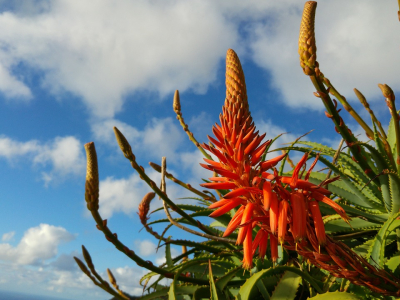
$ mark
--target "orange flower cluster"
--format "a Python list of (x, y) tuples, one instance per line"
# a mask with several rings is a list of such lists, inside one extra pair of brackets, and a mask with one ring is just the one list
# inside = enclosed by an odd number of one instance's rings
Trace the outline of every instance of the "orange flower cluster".
[[(216, 157), (218, 161), (204, 159), (207, 164), (200, 164), (205, 168), (218, 174), (220, 176), (208, 178), (211, 182), (200, 185), (209, 189), (230, 190), (218, 202), (211, 204), (210, 208), (217, 209), (209, 216), (218, 217), (238, 207), (223, 236), (228, 236), (238, 228), (237, 245), (243, 244), (243, 267), (247, 269), (252, 268), (253, 257), (258, 249), (258, 256), (264, 259), (269, 239), (272, 259), (274, 263), (278, 257), (278, 242), (287, 249), (294, 250), (305, 257), (311, 262), (338, 277), (345, 277), (355, 283), (372, 287), (378, 283), (390, 281), (385, 274), (377, 270), (342, 244), (334, 241), (325, 235), (325, 231), (319, 206), (319, 201), (329, 205), (348, 223), (349, 219), (342, 207), (328, 197), (331, 192), (308, 181), (311, 172), (317, 162), (317, 156), (303, 179), (300, 173), (304, 171), (308, 156), (307, 152), (294, 169), (292, 176), (279, 176), (274, 167), (286, 156), (284, 154), (266, 161), (261, 159), (272, 140), (263, 141), (265, 134), (259, 135), (251, 116), (248, 104), (244, 74), (239, 59), (234, 51), (230, 49), (227, 53), (226, 64), (226, 97), (220, 118), (220, 124), (215, 124), (212, 130), (216, 138), (209, 136), (210, 144), (202, 144), (202, 147)], [(259, 227), (254, 240), (252, 234), (255, 227)], [(339, 179), (333, 178), (323, 184)]]

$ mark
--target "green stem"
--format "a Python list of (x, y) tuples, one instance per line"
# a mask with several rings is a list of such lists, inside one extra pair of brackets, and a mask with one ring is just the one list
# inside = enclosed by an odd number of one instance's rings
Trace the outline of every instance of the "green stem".
[[(166, 177), (175, 183), (181, 186), (197, 195), (207, 200), (214, 202), (216, 202), (216, 200), (215, 198), (211, 198), (210, 195), (204, 193), (194, 188), (189, 184), (187, 184), (181, 181), (175, 177), (170, 173), (166, 172), (165, 175)], [(161, 167), (158, 165), (152, 162), (149, 162), (149, 165), (155, 170), (160, 173), (161, 173)]]
[(137, 263), (140, 266), (157, 273), (167, 278), (174, 278), (176, 275), (180, 281), (182, 281), (206, 285), (209, 283), (207, 280), (204, 280), (181, 276), (177, 274), (155, 266), (150, 262), (144, 260), (127, 247), (112, 233), (108, 227), (103, 225), (103, 220), (97, 210), (92, 210), (91, 212), (93, 217), (97, 224), (97, 226), (105, 235), (106, 239), (112, 243), (118, 250), (122, 252)]
[(374, 134), (372, 130), (358, 114), (347, 101), (345, 97), (342, 96), (335, 88), (327, 78), (323, 77), (326, 80), (323, 80), (324, 84), (328, 87), (330, 88), (330, 93), (338, 99), (345, 109), (360, 125), (365, 131), (367, 135), (369, 138), (373, 138)]
[(310, 78), (321, 98), (325, 107), (333, 122), (340, 135), (343, 137), (351, 152), (354, 157), (360, 166), (364, 171), (369, 170), (366, 174), (371, 180), (372, 178), (374, 182), (379, 185), (376, 175), (372, 170), (372, 169), (362, 155), (363, 151), (361, 147), (355, 143), (358, 141), (355, 139), (354, 135), (350, 133), (347, 127), (344, 122), (339, 115), (324, 85), (316, 75), (311, 75)]

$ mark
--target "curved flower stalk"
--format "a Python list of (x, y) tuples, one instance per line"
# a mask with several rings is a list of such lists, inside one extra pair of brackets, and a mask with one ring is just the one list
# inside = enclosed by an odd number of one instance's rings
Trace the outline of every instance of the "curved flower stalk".
[[(265, 134), (260, 135), (252, 121), (248, 106), (244, 76), (239, 59), (234, 51), (230, 49), (227, 53), (226, 72), (226, 97), (223, 112), (220, 116), (220, 123), (213, 126), (214, 137), (209, 137), (210, 145), (203, 144), (202, 147), (218, 158), (219, 162), (204, 159), (207, 164), (200, 164), (205, 168), (215, 172), (221, 176), (208, 178), (211, 182), (200, 185), (209, 189), (228, 190), (218, 202), (211, 204), (209, 208), (218, 208), (209, 216), (218, 217), (236, 208), (236, 211), (225, 231), (224, 236), (228, 236), (238, 228), (237, 244), (243, 244), (243, 268), (250, 269), (253, 265), (253, 257), (257, 249), (260, 258), (264, 258), (267, 247), (267, 237), (269, 236), (272, 260), (277, 261), (277, 242), (287, 249), (296, 251), (315, 265), (330, 272), (334, 276), (348, 279), (354, 284), (367, 286), (376, 292), (394, 295), (398, 293), (400, 284), (382, 270), (378, 270), (350, 249), (326, 236), (321, 213), (319, 207), (320, 202), (327, 204), (346, 222), (350, 220), (343, 208), (328, 196), (332, 193), (321, 186), (336, 181), (339, 177), (328, 179), (317, 185), (308, 181), (309, 177), (318, 160), (318, 155), (303, 178), (302, 176), (308, 157), (307, 152), (295, 167), (291, 176), (280, 176), (274, 167), (285, 155), (264, 161), (260, 160), (272, 141), (263, 141)], [(253, 240), (253, 231), (257, 232)]]

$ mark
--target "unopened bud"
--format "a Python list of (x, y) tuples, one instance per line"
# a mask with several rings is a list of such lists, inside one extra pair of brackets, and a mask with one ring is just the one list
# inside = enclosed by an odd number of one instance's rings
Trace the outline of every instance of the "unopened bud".
[(387, 85), (385, 84), (378, 84), (378, 86), (381, 90), (384, 97), (389, 99), (389, 100), (393, 101), (395, 100), (395, 96), (392, 89)]
[(173, 108), (175, 112), (176, 114), (177, 112), (177, 114), (181, 112), (181, 108), (180, 101), (179, 92), (180, 91), (176, 90), (174, 95), (173, 104)]

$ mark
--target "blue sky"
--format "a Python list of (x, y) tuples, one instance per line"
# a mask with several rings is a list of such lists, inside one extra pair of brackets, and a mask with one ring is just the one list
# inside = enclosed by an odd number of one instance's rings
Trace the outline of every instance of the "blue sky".
[[(307, 138), (336, 147), (340, 139), (324, 114), (322, 104), (312, 94), (312, 84), (299, 67), (297, 44), (303, 1), (114, 1), (108, 0), (86, 1), (12, 1), (2, 0), (0, 4), (0, 166), (1, 205), (0, 216), (0, 289), (53, 296), (68, 299), (106, 299), (111, 298), (92, 284), (76, 267), (71, 257), (79, 256), (82, 243), (87, 247), (99, 272), (104, 275), (107, 267), (113, 271), (121, 288), (133, 294), (141, 294), (139, 279), (144, 272), (110, 245), (96, 228), (85, 209), (84, 196), (85, 160), (83, 145), (94, 140), (98, 152), (100, 175), (100, 212), (120, 238), (137, 253), (156, 263), (163, 262), (163, 249), (155, 252), (156, 241), (142, 231), (136, 212), (141, 199), (149, 190), (136, 175), (118, 148), (111, 128), (116, 125), (127, 137), (140, 164), (147, 167), (148, 161), (161, 162), (161, 156), (167, 157), (169, 171), (196, 187), (209, 174), (198, 165), (202, 157), (181, 129), (172, 109), (173, 91), (180, 90), (183, 116), (199, 141), (205, 141), (213, 123), (217, 122), (225, 94), (225, 55), (228, 48), (234, 49), (240, 57), (245, 74), (251, 112), (259, 130), (271, 138), (283, 132), (289, 132), (278, 141), (278, 146), (314, 129)], [(316, 22), (317, 57), (322, 71), (366, 120), (369, 116), (357, 102), (352, 90), (355, 86), (366, 96), (376, 114), (386, 127), (389, 114), (377, 84), (386, 83), (399, 93), (400, 38), (398, 28), (396, 1), (331, 0), (318, 3)], [(174, 199), (188, 194), (168, 182), (169, 196)], [(346, 112), (341, 112), (353, 131), (365, 139), (363, 132), (348, 116)], [(159, 180), (156, 173), (147, 169), (148, 174)], [(161, 204), (155, 200), (152, 209)], [(172, 233), (182, 235), (177, 229)]]

